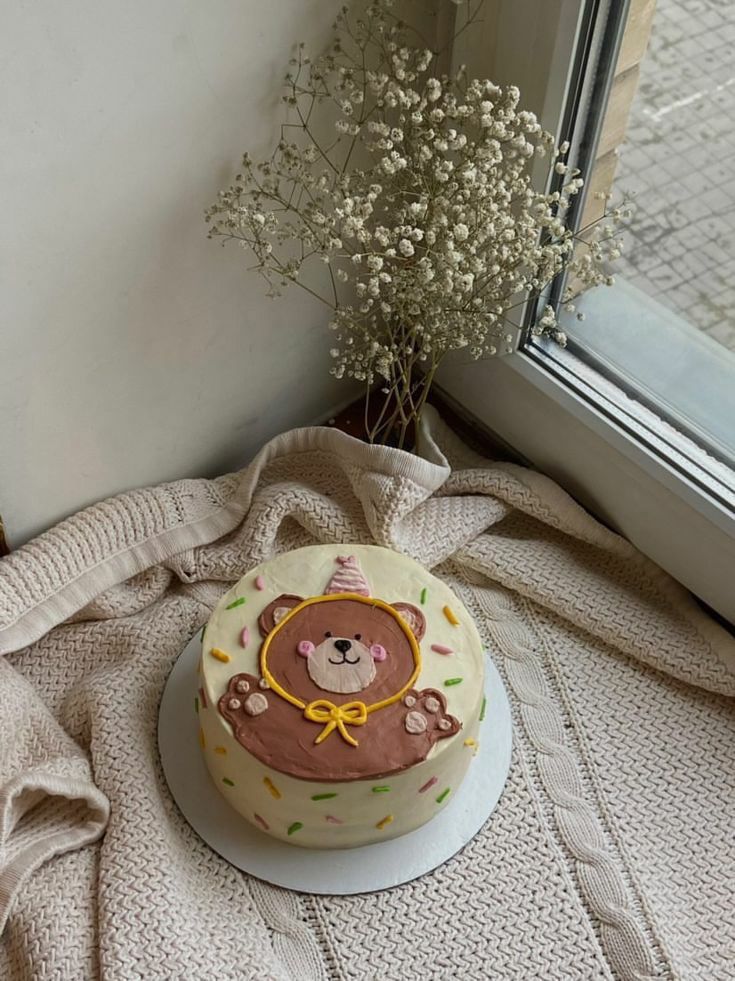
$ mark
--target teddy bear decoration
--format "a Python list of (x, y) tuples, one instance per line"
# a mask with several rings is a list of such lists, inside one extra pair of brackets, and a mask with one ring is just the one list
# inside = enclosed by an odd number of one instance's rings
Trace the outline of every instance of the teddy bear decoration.
[(260, 676), (240, 672), (231, 678), (217, 708), (231, 726), (237, 742), (277, 769), (310, 779), (333, 779), (394, 772), (424, 760), (436, 741), (454, 735), (461, 727), (459, 720), (448, 714), (445, 696), (435, 689), (414, 689), (421, 670), (421, 642), (427, 625), (423, 612), (414, 605), (400, 600), (389, 603), (374, 596), (355, 556), (341, 556), (323, 594), (306, 598), (284, 593), (268, 604), (257, 619), (262, 639), (259, 656)]

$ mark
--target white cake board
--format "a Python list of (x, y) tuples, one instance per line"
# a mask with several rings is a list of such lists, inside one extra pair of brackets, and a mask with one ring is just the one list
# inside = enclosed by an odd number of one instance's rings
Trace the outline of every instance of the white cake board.
[(212, 781), (202, 755), (192, 708), (197, 685), (197, 667), (201, 646), (198, 634), (186, 647), (173, 667), (164, 690), (159, 711), (158, 741), (163, 769), (170, 791), (187, 822), (211, 848), (236, 867), (270, 883), (302, 892), (338, 895), (362, 893), (386, 889), (410, 881), (438, 867), (459, 851), (485, 824), (501, 796), (510, 766), (512, 731), (510, 709), (503, 683), (489, 656), (486, 660), (486, 716), (480, 732), (479, 749), (460, 787), (443, 810), (423, 827), (391, 840), (349, 849), (308, 849), (280, 841), (255, 828), (229, 805)]

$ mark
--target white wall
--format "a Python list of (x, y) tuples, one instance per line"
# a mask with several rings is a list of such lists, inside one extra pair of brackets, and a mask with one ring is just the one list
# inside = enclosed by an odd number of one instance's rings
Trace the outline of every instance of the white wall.
[(182, 476), (212, 474), (239, 466), (269, 437), (284, 428), (309, 423), (350, 396), (350, 389), (328, 376), (327, 309), (296, 289), (279, 301), (268, 301), (241, 251), (208, 242), (202, 212), (236, 171), (242, 149), (265, 152), (277, 133), (279, 86), (294, 40), (320, 46), (341, 0), (125, 0), (5, 1), (0, 49), (0, 103), (2, 107), (0, 282), (0, 510), (14, 546), (81, 506), (127, 488)]

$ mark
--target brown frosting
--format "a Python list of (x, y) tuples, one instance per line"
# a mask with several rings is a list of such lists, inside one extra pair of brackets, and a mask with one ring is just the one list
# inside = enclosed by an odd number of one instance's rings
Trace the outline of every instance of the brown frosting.
[[(259, 676), (239, 674), (230, 679), (227, 692), (219, 700), (219, 711), (232, 726), (236, 740), (267, 766), (293, 776), (326, 782), (387, 776), (424, 760), (437, 740), (455, 735), (462, 724), (447, 712), (445, 695), (432, 689), (407, 691), (400, 700), (370, 713), (365, 724), (345, 728), (359, 744), (353, 747), (336, 729), (318, 745), (314, 741), (325, 726), (306, 718), (303, 712), (274, 691), (265, 689)], [(358, 700), (368, 706), (392, 697), (407, 685), (416, 667), (410, 642), (397, 619), (386, 609), (347, 598), (309, 605), (282, 624), (269, 643), (267, 666), (275, 682), (290, 694), (307, 704), (324, 698), (337, 706)], [(307, 658), (298, 653), (298, 647), (306, 642), (316, 647), (330, 637), (354, 640), (368, 648), (378, 645), (387, 653), (384, 659), (376, 661), (375, 677), (363, 690), (344, 694), (321, 689), (308, 674)], [(278, 608), (290, 609), (302, 602), (300, 597), (285, 593), (269, 604), (258, 619), (264, 637), (276, 626)], [(395, 607), (420, 640), (426, 625), (421, 611), (410, 604), (395, 603)], [(261, 692), (266, 696), (268, 707), (255, 714), (247, 707), (247, 692)]]
[[(273, 637), (268, 650), (268, 668), (276, 681), (287, 691), (307, 703), (326, 697), (336, 705), (358, 700), (368, 704), (380, 701), (393, 695), (408, 683), (415, 666), (410, 643), (396, 618), (380, 607), (373, 607), (357, 600), (343, 599), (308, 606), (283, 624)], [(317, 686), (309, 676), (306, 658), (297, 653), (299, 642), (310, 641), (316, 646), (324, 640), (328, 633), (335, 638), (355, 638), (359, 633), (362, 643), (368, 647), (379, 644), (386, 650), (387, 656), (383, 662), (376, 663), (376, 675), (372, 683), (362, 691), (348, 694), (329, 693)]]
[[(409, 689), (401, 700), (369, 715), (365, 725), (348, 728), (358, 742), (358, 747), (351, 746), (335, 731), (319, 746), (313, 742), (323, 726), (305, 719), (303, 712), (270, 690), (259, 688), (259, 677), (248, 674), (239, 674), (231, 677), (227, 692), (218, 700), (219, 711), (231, 725), (237, 741), (268, 767), (298, 778), (328, 782), (385, 777), (423, 761), (437, 740), (453, 736), (461, 730), (461, 723), (446, 712), (446, 699), (442, 693), (433, 689)], [(256, 716), (249, 715), (246, 709), (247, 694), (238, 692), (238, 683), (247, 682), (249, 692), (263, 692), (268, 702), (267, 710)], [(408, 733), (405, 722), (408, 713), (419, 713), (426, 718), (426, 729), (418, 733)], [(441, 728), (442, 722), (449, 727)]]

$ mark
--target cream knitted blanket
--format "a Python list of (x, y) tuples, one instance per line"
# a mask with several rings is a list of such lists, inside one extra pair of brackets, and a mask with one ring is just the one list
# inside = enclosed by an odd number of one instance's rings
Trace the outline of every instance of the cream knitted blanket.
[[(0, 977), (51, 979), (277, 979), (281, 981), (452, 979), (732, 978), (735, 952), (733, 750), (734, 643), (677, 585), (621, 539), (596, 523), (550, 480), (520, 467), (486, 462), (467, 451), (432, 413), (422, 433), (421, 458), (363, 445), (332, 429), (306, 429), (279, 436), (243, 472), (213, 481), (185, 481), (122, 495), (73, 516), (0, 563), (0, 839)], [(156, 751), (157, 705), (170, 666), (226, 588), (252, 565), (283, 550), (315, 542), (375, 542), (408, 553), (448, 581), (472, 612), (512, 699), (516, 744), (507, 788), (493, 817), (463, 852), (429, 876), (387, 892), (344, 898), (299, 895), (268, 886), (228, 866), (190, 831), (167, 793)]]

